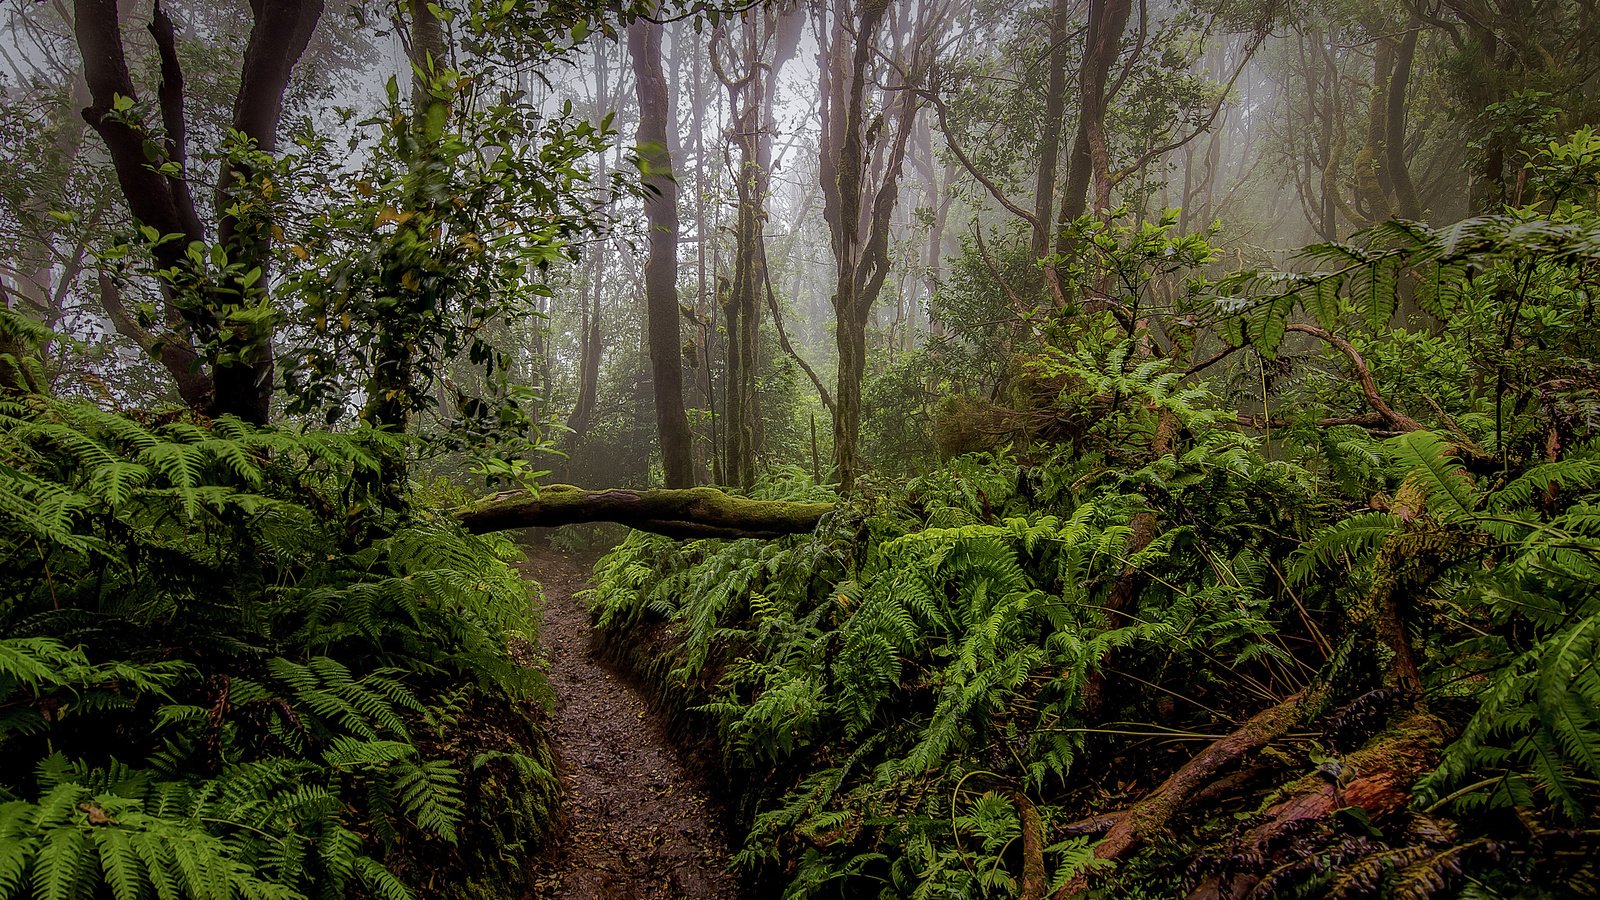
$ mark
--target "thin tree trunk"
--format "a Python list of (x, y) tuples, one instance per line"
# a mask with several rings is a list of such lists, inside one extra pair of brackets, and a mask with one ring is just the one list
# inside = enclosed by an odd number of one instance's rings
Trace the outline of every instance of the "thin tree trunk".
[(1421, 28), (1420, 23), (1413, 19), (1409, 29), (1401, 39), (1395, 51), (1392, 73), (1387, 91), (1386, 164), (1393, 186), (1397, 212), (1403, 217), (1419, 221), (1424, 215), (1409, 169), (1406, 157), (1406, 114), (1408, 90)]
[(1054, 207), (1054, 192), (1061, 146), (1066, 92), (1067, 46), (1067, 29), (1070, 0), (1053, 0), (1049, 36), (1050, 45), (1048, 54), (1049, 68), (1042, 138), (1040, 148), (1040, 161), (1035, 193), (1035, 218), (1032, 224), (1031, 248), (1035, 258), (1042, 258), (1049, 254), (1051, 246), (1051, 214)]
[[(603, 242), (593, 245), (590, 253), (589, 278), (579, 295), (583, 307), (580, 317), (580, 353), (577, 397), (567, 422), (569, 433), (566, 443), (569, 451), (578, 447), (587, 439), (598, 401), (599, 372), (603, 350), (601, 323), (601, 306), (605, 268), (606, 246)], [(603, 44), (596, 42), (594, 52), (596, 79), (596, 94), (595, 121), (602, 121), (611, 111), (609, 67)], [(607, 156), (601, 152), (596, 167), (596, 182), (603, 184), (608, 177), (609, 169)]]
[(1108, 75), (1119, 54), (1121, 38), (1131, 14), (1132, 0), (1090, 0), (1085, 52), (1080, 67), (1080, 119), (1068, 167), (1067, 182), (1062, 194), (1058, 217), (1057, 250), (1063, 253), (1071, 251), (1068, 226), (1088, 211), (1089, 190), (1092, 183), (1097, 186), (1096, 197), (1097, 208), (1102, 209), (1109, 205), (1109, 156), (1105, 131)]
[(647, 311), (648, 351), (654, 389), (655, 414), (666, 486), (674, 489), (694, 486), (691, 439), (683, 397), (682, 353), (677, 292), (679, 224), (677, 206), (678, 192), (668, 140), (669, 97), (661, 62), (661, 25), (642, 21), (629, 27), (628, 44), (633, 63), (640, 110), (638, 133), (641, 157), (646, 166), (644, 206), (649, 232), (649, 249), (644, 274)]

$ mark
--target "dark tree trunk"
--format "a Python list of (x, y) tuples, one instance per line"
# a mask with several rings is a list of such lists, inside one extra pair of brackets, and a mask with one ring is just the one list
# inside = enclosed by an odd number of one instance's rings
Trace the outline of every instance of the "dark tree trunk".
[(677, 289), (679, 226), (677, 205), (678, 191), (668, 139), (669, 97), (662, 70), (661, 51), (661, 25), (641, 21), (629, 27), (628, 43), (635, 73), (640, 111), (638, 134), (641, 157), (647, 167), (645, 181), (645, 213), (649, 229), (648, 256), (644, 272), (647, 311), (648, 351), (654, 389), (654, 406), (666, 487), (691, 488), (694, 482), (691, 437), (684, 405), (682, 355)]
[(1063, 119), (1065, 112), (1067, 53), (1067, 31), (1070, 0), (1053, 0), (1049, 35), (1050, 45), (1048, 55), (1049, 68), (1042, 138), (1040, 148), (1040, 162), (1035, 191), (1035, 218), (1032, 224), (1031, 248), (1035, 258), (1044, 258), (1051, 250), (1051, 214), (1054, 207), (1054, 191), (1062, 142)]
[[(144, 123), (114, 110), (116, 96), (137, 100), (123, 47), (116, 0), (75, 0), (75, 28), (91, 100), (83, 115), (106, 143), (121, 190), (134, 220), (179, 239), (161, 242), (151, 249), (158, 268), (176, 273), (162, 284), (170, 320), (207, 347), (212, 366), (208, 397), (189, 387), (185, 399), (215, 415), (231, 414), (258, 424), (268, 419), (274, 377), (271, 329), (259, 315), (240, 315), (266, 307), (272, 221), (266, 212), (241, 218), (232, 211), (235, 191), (249, 188), (257, 175), (242, 156), (225, 162), (217, 183), (219, 219), (216, 238), (242, 276), (216, 287), (200, 288), (185, 253), (189, 244), (208, 239), (189, 190), (186, 173), (169, 177), (155, 171), (146, 152), (151, 134)], [(233, 127), (261, 153), (276, 150), (276, 133), (290, 76), (322, 14), (322, 0), (256, 0), (233, 112)], [(169, 162), (186, 163), (183, 75), (177, 59), (173, 23), (157, 5), (150, 28), (160, 59), (161, 85), (156, 94), (167, 137), (163, 150)], [(173, 371), (181, 387), (195, 383)]]
[(1403, 35), (1395, 50), (1392, 71), (1386, 98), (1386, 166), (1392, 183), (1396, 209), (1400, 216), (1418, 221), (1425, 215), (1410, 173), (1406, 155), (1406, 103), (1421, 27), (1420, 23), (1412, 20), (1409, 30)]
[(1121, 38), (1131, 14), (1132, 0), (1090, 0), (1085, 52), (1080, 65), (1080, 119), (1068, 166), (1068, 173), (1059, 208), (1057, 246), (1058, 252), (1068, 252), (1071, 248), (1066, 236), (1066, 227), (1087, 212), (1091, 184), (1096, 185), (1096, 208), (1104, 208), (1109, 202), (1109, 160), (1105, 129), (1105, 120), (1109, 74), (1119, 54)]

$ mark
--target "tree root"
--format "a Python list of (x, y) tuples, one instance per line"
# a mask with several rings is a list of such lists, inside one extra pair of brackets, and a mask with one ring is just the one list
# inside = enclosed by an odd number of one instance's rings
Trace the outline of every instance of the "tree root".
[[(1273, 859), (1285, 841), (1304, 830), (1302, 825), (1326, 818), (1341, 808), (1358, 808), (1370, 820), (1379, 824), (1401, 812), (1410, 800), (1410, 786), (1436, 763), (1437, 752), (1446, 740), (1443, 723), (1425, 712), (1412, 712), (1367, 743), (1365, 747), (1342, 758), (1336, 771), (1319, 771), (1289, 785), (1263, 813), (1265, 818), (1221, 851), (1231, 859)], [(1228, 897), (1247, 897), (1263, 879), (1258, 871), (1208, 874), (1188, 895), (1189, 900), (1217, 900)]]

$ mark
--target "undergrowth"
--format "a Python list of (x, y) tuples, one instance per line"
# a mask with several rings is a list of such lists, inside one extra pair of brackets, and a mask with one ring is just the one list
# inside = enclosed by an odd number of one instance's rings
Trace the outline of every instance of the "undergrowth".
[[(808, 534), (778, 541), (678, 542), (637, 532), (598, 563), (589, 605), (609, 646), (628, 648), (690, 725), (713, 732), (737, 794), (745, 839), (736, 864), (789, 897), (1450, 897), (1587, 897), (1600, 889), (1594, 814), (1600, 792), (1600, 410), (1590, 277), (1596, 263), (1593, 217), (1568, 210), (1558, 222), (1518, 213), (1437, 231), (1409, 222), (1374, 230), (1366, 245), (1316, 250), (1339, 274), (1233, 278), (1216, 290), (1249, 289), (1260, 299), (1210, 296), (1223, 340), (1258, 356), (1264, 380), (1297, 310), (1350, 339), (1280, 366), (1273, 418), (1242, 413), (1226, 375), (1202, 382), (1185, 373), (1192, 333), (1158, 353), (1149, 332), (1112, 311), (1065, 321), (1029, 361), (1028, 446), (960, 457), (904, 486), (868, 484)], [(1428, 333), (1389, 328), (1398, 292), (1416, 292), (1438, 326)], [(1406, 368), (1412, 361), (1469, 375), (1459, 389), (1418, 396)], [(1353, 361), (1401, 409), (1351, 414), (1367, 393), (1336, 373)], [(1164, 224), (1139, 231), (1139, 246), (1162, 259)]]
[(377, 501), (382, 455), (396, 450), (392, 439), (368, 430), (345, 434), (251, 427), (235, 421), (140, 418), (24, 393), (0, 404), (0, 620), (0, 897), (467, 897), (500, 897), (523, 876), (520, 859), (537, 845), (555, 799), (551, 762), (530, 716), (547, 692), (538, 673), (513, 661), (507, 648), (534, 636), (528, 582), (507, 564), (517, 553), (503, 537), (468, 536), (446, 519), (387, 510)]

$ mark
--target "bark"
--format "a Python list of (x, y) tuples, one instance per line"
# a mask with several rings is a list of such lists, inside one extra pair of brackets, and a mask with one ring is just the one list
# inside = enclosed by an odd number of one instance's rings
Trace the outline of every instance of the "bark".
[(710, 458), (700, 469), (709, 472), (713, 481), (719, 481), (721, 444), (719, 439), (712, 364), (713, 360), (714, 306), (711, 297), (707, 256), (709, 225), (707, 202), (704, 123), (706, 102), (703, 55), (693, 50), (692, 81), (693, 102), (690, 117), (690, 127), (694, 142), (694, 180), (693, 203), (695, 226), (696, 280), (697, 290), (693, 317), (698, 327), (700, 360), (703, 368), (705, 407), (710, 441), (702, 445), (709, 450)]
[(1364, 397), (1372, 408), (1398, 431), (1414, 431), (1423, 429), (1421, 424), (1391, 408), (1378, 391), (1369, 367), (1364, 358), (1354, 346), (1344, 339), (1333, 333), (1314, 325), (1295, 323), (1286, 324), (1286, 330), (1309, 334), (1333, 346), (1348, 358)]
[(882, 102), (882, 112), (869, 121), (868, 85), (874, 81), (873, 60), (879, 56), (879, 31), (888, 9), (887, 0), (868, 0), (831, 12), (824, 11), (819, 69), (823, 124), (819, 160), (819, 171), (837, 278), (832, 299), (839, 362), (834, 417), (834, 479), (848, 491), (863, 467), (859, 452), (862, 386), (866, 367), (866, 325), (888, 272), (891, 217), (898, 199), (900, 177), (919, 105), (920, 83), (925, 75), (927, 43), (948, 9), (940, 2), (923, 5), (904, 45), (895, 50), (894, 73)]
[(117, 331), (137, 344), (144, 352), (160, 362), (172, 376), (180, 397), (187, 403), (206, 402), (213, 385), (201, 368), (201, 361), (191, 345), (178, 334), (168, 333), (157, 335), (140, 325), (135, 315), (128, 309), (115, 278), (102, 268), (98, 274), (99, 299)]
[(1119, 54), (1121, 38), (1131, 14), (1133, 0), (1090, 0), (1086, 45), (1079, 72), (1080, 119), (1068, 165), (1067, 181), (1062, 193), (1058, 217), (1057, 252), (1065, 254), (1072, 250), (1068, 227), (1088, 211), (1089, 190), (1092, 182), (1097, 185), (1097, 209), (1109, 205), (1109, 156), (1105, 131), (1105, 115), (1109, 98), (1107, 92), (1110, 71)]
[(1421, 27), (1419, 22), (1413, 21), (1396, 48), (1386, 99), (1386, 167), (1390, 174), (1397, 213), (1406, 219), (1421, 220), (1424, 214), (1406, 159), (1406, 103)]
[(662, 69), (661, 50), (662, 26), (642, 21), (629, 27), (628, 44), (634, 68), (640, 111), (638, 140), (647, 170), (645, 181), (645, 214), (649, 230), (648, 253), (644, 274), (647, 314), (648, 352), (654, 389), (654, 407), (666, 487), (687, 488), (694, 484), (691, 436), (684, 404), (682, 351), (677, 290), (679, 229), (677, 184), (668, 143), (669, 95)]
[[(588, 255), (586, 268), (590, 276), (579, 297), (580, 303), (578, 389), (576, 401), (566, 423), (569, 433), (565, 442), (568, 452), (573, 451), (587, 439), (597, 407), (600, 367), (604, 349), (601, 325), (601, 305), (606, 264), (606, 243), (596, 243)], [(596, 42), (594, 52), (597, 91), (594, 117), (597, 123), (611, 112), (610, 79), (608, 62), (602, 43)], [(608, 157), (602, 152), (597, 161), (595, 182), (604, 184), (609, 176)]]
[[(734, 271), (723, 304), (728, 346), (725, 391), (726, 477), (731, 484), (747, 489), (755, 483), (758, 407), (756, 387), (760, 297), (766, 279), (765, 262), (759, 251), (760, 236), (765, 216), (769, 174), (762, 152), (763, 101), (766, 96), (763, 62), (771, 34), (763, 25), (764, 17), (746, 16), (738, 25), (720, 25), (713, 31), (711, 61), (713, 70), (728, 93), (731, 139), (738, 152), (735, 174), (736, 209)], [(737, 49), (730, 28), (737, 27), (740, 33)]]
[(1393, 50), (1390, 42), (1384, 38), (1376, 43), (1373, 56), (1373, 71), (1364, 141), (1354, 158), (1355, 180), (1353, 200), (1359, 213), (1369, 222), (1385, 220), (1393, 216), (1390, 201), (1393, 183), (1387, 168), (1387, 134), (1389, 85), (1393, 69)]
[(1048, 876), (1043, 856), (1045, 844), (1043, 820), (1034, 804), (1020, 791), (1013, 791), (1008, 794), (1017, 810), (1020, 822), (1023, 868), (1018, 895), (1019, 900), (1043, 900), (1048, 888)]
[(1034, 219), (1032, 223), (1031, 249), (1036, 259), (1049, 255), (1051, 243), (1050, 217), (1054, 206), (1054, 192), (1061, 146), (1066, 87), (1068, 17), (1071, 5), (1069, 0), (1053, 0), (1050, 25), (1048, 62), (1049, 68), (1045, 106), (1045, 118), (1040, 150), (1040, 165), (1036, 182)]
[(750, 500), (710, 488), (640, 490), (587, 490), (565, 485), (545, 486), (537, 495), (521, 492), (488, 498), (453, 511), (456, 519), (470, 532), (481, 533), (531, 527), (548, 527), (585, 522), (608, 521), (677, 538), (770, 538), (813, 531), (825, 514), (836, 508), (831, 503)]
[[(1285, 789), (1284, 795), (1260, 815), (1263, 820), (1244, 833), (1229, 849), (1234, 858), (1270, 859), (1274, 850), (1304, 831), (1305, 824), (1325, 819), (1341, 808), (1359, 808), (1372, 822), (1384, 822), (1409, 802), (1411, 785), (1423, 774), (1437, 765), (1438, 751), (1448, 741), (1445, 723), (1421, 711), (1404, 717), (1356, 751), (1341, 758), (1341, 767), (1355, 775), (1342, 783), (1318, 774), (1300, 779)], [(1212, 900), (1252, 896), (1251, 891), (1264, 880), (1260, 874), (1248, 871), (1235, 874), (1209, 874), (1187, 895), (1192, 900)]]
[(569, 431), (566, 443), (569, 452), (581, 445), (587, 438), (598, 403), (598, 386), (601, 360), (604, 348), (602, 339), (600, 306), (604, 260), (604, 246), (594, 250), (588, 265), (589, 281), (580, 292), (579, 355), (579, 380), (577, 398), (566, 424)]
[[(1255, 715), (1234, 732), (1218, 740), (1189, 760), (1152, 792), (1119, 816), (1095, 849), (1095, 858), (1102, 860), (1115, 860), (1123, 858), (1163, 830), (1171, 820), (1185, 808), (1189, 800), (1205, 788), (1224, 770), (1280, 737), (1301, 720), (1306, 711), (1315, 707), (1323, 695), (1323, 689), (1306, 689)], [(1065, 900), (1085, 893), (1089, 886), (1089, 877), (1081, 875), (1057, 891), (1055, 900)]]
[[(242, 156), (225, 163), (217, 181), (217, 240), (243, 275), (259, 270), (252, 284), (235, 277), (215, 287), (200, 288), (184, 253), (190, 243), (208, 239), (184, 177), (165, 176), (150, 166), (146, 149), (152, 138), (147, 126), (129, 113), (113, 113), (118, 96), (137, 100), (122, 41), (116, 0), (75, 0), (74, 25), (91, 101), (82, 114), (106, 144), (121, 191), (134, 220), (178, 239), (161, 242), (151, 249), (157, 267), (175, 274), (162, 280), (170, 321), (180, 320), (193, 338), (214, 344), (209, 392), (185, 391), (185, 400), (196, 406), (204, 403), (212, 415), (232, 414), (259, 424), (268, 420), (274, 373), (270, 326), (246, 323), (230, 313), (267, 304), (267, 277), (272, 222), (267, 212), (240, 217), (233, 199), (236, 186), (254, 181), (255, 174)], [(322, 14), (322, 0), (254, 0), (253, 17), (233, 109), (233, 126), (258, 152), (273, 153), (276, 148), (276, 134), (289, 78)], [(167, 136), (160, 153), (180, 165), (186, 158), (182, 71), (177, 59), (173, 23), (157, 5), (150, 29), (157, 46), (162, 81), (156, 95)]]
[[(252, 0), (254, 18), (244, 57), (240, 85), (233, 109), (233, 128), (248, 140), (256, 152), (274, 154), (285, 95), (294, 66), (304, 52), (323, 11), (323, 0)], [(210, 300), (226, 309), (232, 304), (247, 308), (267, 303), (273, 221), (259, 204), (245, 204), (257, 213), (235, 216), (232, 198), (236, 185), (248, 185), (252, 191), (258, 174), (242, 157), (225, 161), (216, 190), (219, 217), (217, 239), (245, 274), (259, 269), (259, 277), (251, 284), (239, 279), (221, 288), (224, 296)], [(269, 417), (275, 375), (271, 327), (253, 325), (223, 315), (226, 334), (221, 349), (241, 360), (239, 364), (213, 366), (216, 389), (213, 414), (234, 414), (250, 422), (265, 423)]]

